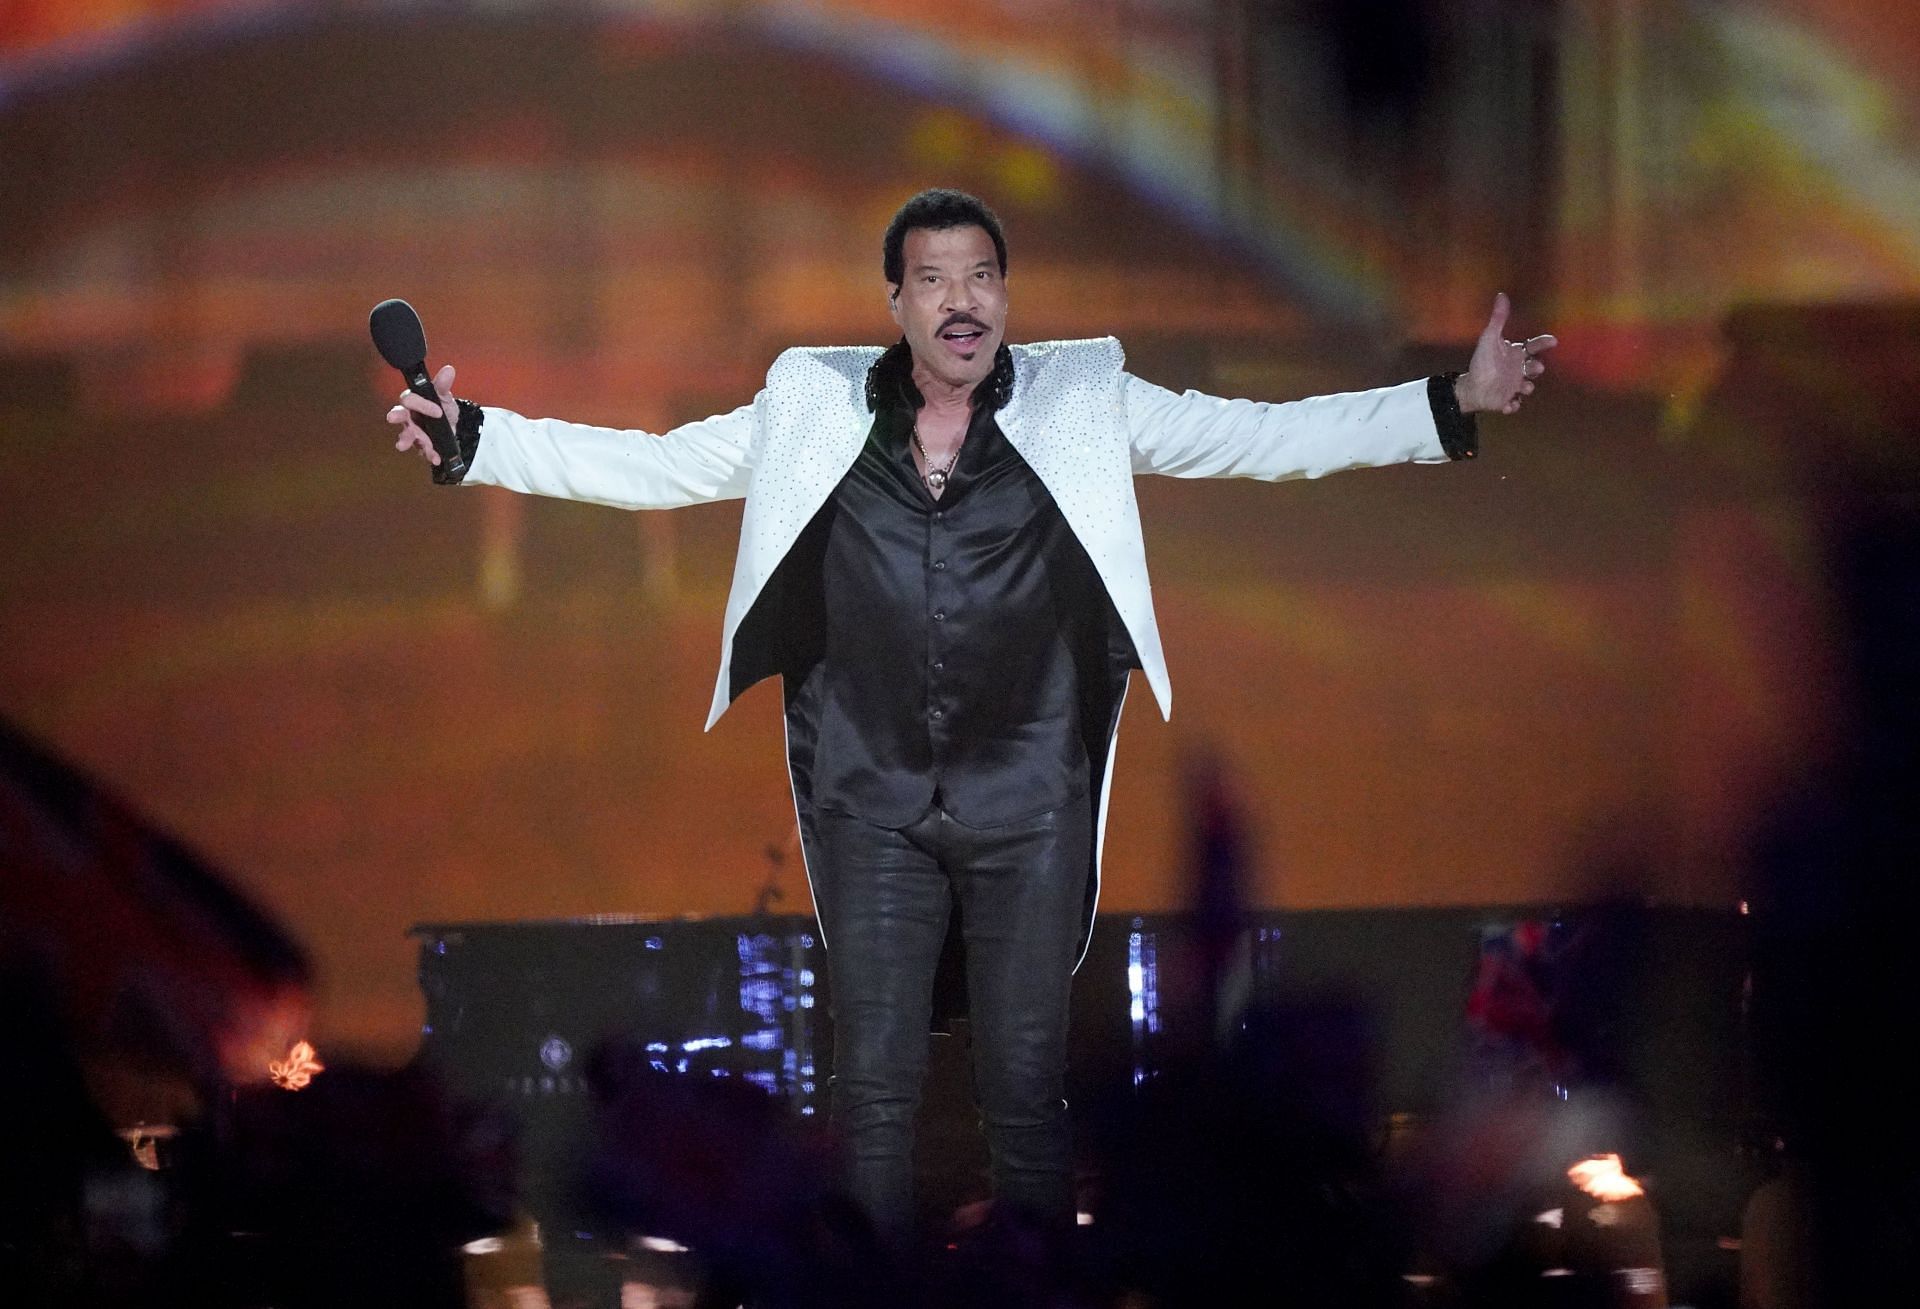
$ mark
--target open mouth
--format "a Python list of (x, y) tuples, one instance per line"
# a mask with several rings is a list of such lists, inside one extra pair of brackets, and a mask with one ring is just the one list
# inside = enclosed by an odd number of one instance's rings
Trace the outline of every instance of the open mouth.
[(978, 327), (969, 325), (957, 325), (940, 333), (940, 338), (956, 351), (965, 354), (973, 351), (986, 334), (984, 330)]

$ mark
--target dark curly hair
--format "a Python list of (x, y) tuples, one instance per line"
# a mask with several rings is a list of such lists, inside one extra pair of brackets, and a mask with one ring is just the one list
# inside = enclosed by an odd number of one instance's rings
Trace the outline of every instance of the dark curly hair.
[(883, 273), (888, 284), (897, 287), (904, 281), (904, 240), (909, 231), (917, 229), (940, 231), (971, 225), (978, 225), (987, 232), (995, 247), (1001, 274), (1005, 276), (1007, 269), (1007, 248), (999, 219), (983, 201), (969, 194), (952, 189), (934, 188), (917, 193), (897, 211), (888, 225), (883, 240)]

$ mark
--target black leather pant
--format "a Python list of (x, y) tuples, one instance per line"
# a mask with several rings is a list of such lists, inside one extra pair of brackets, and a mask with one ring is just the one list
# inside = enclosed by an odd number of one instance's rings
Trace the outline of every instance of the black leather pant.
[(850, 1180), (855, 1197), (884, 1230), (900, 1234), (912, 1225), (914, 1121), (928, 1059), (932, 986), (952, 904), (957, 898), (965, 947), (976, 1099), (987, 1136), (996, 1201), (1048, 1223), (1072, 1223), (1071, 1154), (1064, 1090), (1069, 993), (1090, 866), (1090, 800), (1084, 795), (1037, 818), (993, 828), (969, 828), (935, 807), (913, 825), (895, 831), (831, 812), (817, 815), (823, 867), (814, 879), (830, 974), (835, 1040), (833, 1099), (835, 1120), (849, 1150)]

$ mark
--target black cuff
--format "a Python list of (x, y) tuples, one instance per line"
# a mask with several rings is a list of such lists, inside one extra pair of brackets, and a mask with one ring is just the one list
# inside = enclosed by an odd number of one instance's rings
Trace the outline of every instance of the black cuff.
[[(456, 399), (459, 415), (454, 435), (464, 468), (471, 468), (478, 446), (484, 421), (484, 412), (480, 405), (465, 399)], [(457, 484), (464, 479), (464, 471), (458, 475), (448, 475), (440, 466), (433, 467), (433, 482), (443, 485)]]
[(1455, 390), (1455, 382), (1462, 374), (1456, 371), (1428, 377), (1427, 392), (1433, 418), (1443, 450), (1451, 460), (1474, 459), (1477, 455), (1477, 424), (1474, 416), (1460, 411)]

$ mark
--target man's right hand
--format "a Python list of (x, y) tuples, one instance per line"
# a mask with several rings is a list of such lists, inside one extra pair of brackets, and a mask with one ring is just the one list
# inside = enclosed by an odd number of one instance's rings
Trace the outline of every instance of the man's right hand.
[[(414, 414), (431, 416), (436, 412), (434, 404), (409, 390), (401, 392), (398, 403), (386, 414), (386, 421), (402, 428), (395, 449), (403, 452), (411, 448), (417, 450), (432, 466), (439, 466), (441, 460), (426, 432), (416, 422)], [(448, 364), (443, 366), (434, 377), (434, 385), (439, 398), (439, 412), (452, 430), (458, 431), (459, 411), (452, 389), (455, 373), (454, 365)]]

